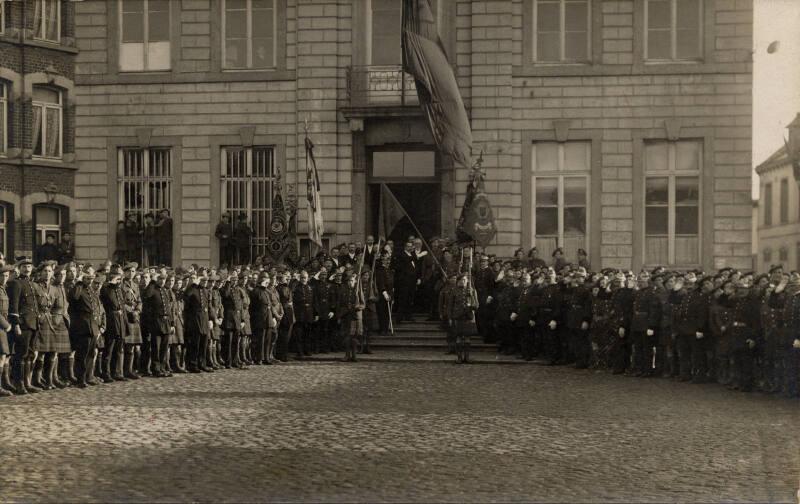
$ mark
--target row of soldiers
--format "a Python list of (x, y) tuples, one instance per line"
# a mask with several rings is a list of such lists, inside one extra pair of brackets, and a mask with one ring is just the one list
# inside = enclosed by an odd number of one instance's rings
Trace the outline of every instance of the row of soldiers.
[[(490, 265), (488, 257), (482, 257), (472, 275), (479, 302), (476, 311), (477, 329), (485, 342), (498, 344), (499, 351), (506, 354), (517, 354), (527, 360), (542, 358), (552, 365), (569, 364), (579, 368), (607, 369), (614, 373), (635, 376), (662, 376), (695, 383), (718, 382), (736, 390), (749, 391), (757, 388), (765, 392), (797, 397), (800, 363), (800, 274), (775, 265), (768, 274), (758, 275), (726, 268), (707, 276), (699, 271), (675, 272), (660, 268), (638, 273), (608, 270), (592, 273), (581, 267), (567, 265), (558, 272), (553, 268), (517, 268), (511, 263)], [(439, 291), (441, 317), (446, 320), (448, 286)]]
[(168, 377), (175, 373), (213, 372), (223, 368), (247, 369), (249, 365), (267, 365), (288, 361), (291, 349), (299, 359), (316, 352), (345, 351), (345, 360), (355, 361), (357, 351), (370, 352), (362, 314), (370, 305), (374, 312), (376, 299), (366, 300), (365, 287), (371, 284), (369, 270), (360, 275), (352, 265), (327, 273), (323, 268), (311, 275), (305, 270), (243, 266), (226, 271), (199, 267), (181, 268), (153, 267), (140, 270), (134, 261), (119, 265), (63, 264), (45, 260), (34, 269), (31, 259), (21, 256), (13, 266), (0, 263), (0, 396), (75, 386), (82, 388), (102, 383), (135, 380), (143, 376)]

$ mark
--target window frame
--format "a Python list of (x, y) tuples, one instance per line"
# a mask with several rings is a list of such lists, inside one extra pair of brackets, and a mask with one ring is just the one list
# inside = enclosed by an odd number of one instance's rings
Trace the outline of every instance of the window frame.
[[(55, 40), (46, 38), (46, 24), (47, 16), (43, 14), (45, 13), (48, 0), (35, 0), (35, 4), (39, 5), (42, 13), (40, 26), (43, 37), (36, 37), (36, 27), (34, 26), (32, 37), (34, 40), (52, 43), (61, 43), (61, 0), (53, 0), (56, 5), (56, 33), (57, 35)], [(35, 20), (35, 15), (33, 19)]]
[[(640, 227), (642, 235), (641, 245), (642, 263), (645, 267), (661, 266), (678, 268), (697, 267), (703, 262), (703, 224), (705, 200), (704, 195), (704, 180), (706, 147), (704, 139), (684, 138), (673, 140), (655, 139), (644, 141), (642, 156), (642, 173), (640, 189), (642, 193), (641, 204), (642, 217)], [(679, 206), (676, 202), (676, 179), (690, 177), (697, 178), (697, 190), (698, 200), (696, 205), (697, 211), (697, 261), (692, 263), (680, 264), (676, 262), (676, 241), (678, 237), (676, 233), (677, 211)], [(648, 178), (668, 178), (667, 192), (667, 233), (668, 247), (667, 262), (663, 264), (652, 264), (647, 261), (647, 221), (646, 217), (647, 201), (647, 182)], [(701, 150), (698, 160), (700, 165), (698, 170), (677, 170), (677, 147), (680, 142), (697, 143)], [(667, 169), (663, 171), (649, 171), (647, 167), (647, 146), (663, 143), (667, 145)]]
[(10, 203), (0, 202), (0, 207), (2, 207), (2, 219), (0, 219), (0, 235), (2, 238), (2, 246), (0, 246), (0, 253), (1, 251), (8, 262), (9, 258), (8, 250), (9, 246), (8, 238), (9, 240), (9, 232), (10, 227), (9, 222), (9, 209), (11, 205)]
[(789, 223), (789, 183), (788, 178), (783, 177), (780, 181), (779, 192), (779, 222), (782, 226)]
[(764, 263), (768, 264), (772, 262), (772, 249), (769, 247), (765, 247), (762, 252), (762, 256), (763, 260)]
[[(537, 246), (536, 213), (538, 207), (536, 195), (537, 179), (557, 179), (557, 207), (558, 223), (557, 247), (565, 247), (566, 237), (564, 231), (565, 220), (564, 216), (566, 207), (576, 205), (566, 205), (564, 199), (565, 179), (585, 179), (585, 228), (583, 249), (588, 251), (591, 235), (592, 209), (592, 165), (593, 145), (591, 140), (573, 140), (561, 142), (541, 140), (532, 142), (530, 152), (530, 188), (531, 212), (530, 229), (532, 246)], [(537, 170), (537, 163), (536, 152), (537, 146), (544, 144), (556, 144), (558, 148), (558, 167), (554, 170)], [(586, 170), (565, 170), (566, 156), (566, 147), (567, 143), (582, 144), (586, 145)]]
[(706, 17), (705, 9), (707, 0), (698, 0), (698, 39), (697, 56), (688, 58), (679, 58), (677, 54), (677, 0), (669, 0), (671, 17), (670, 22), (670, 58), (650, 58), (649, 53), (649, 9), (651, 0), (645, 0), (644, 4), (643, 33), (643, 45), (642, 49), (643, 60), (648, 63), (670, 63), (681, 62), (690, 63), (703, 62), (705, 55), (705, 43), (706, 29), (705, 25)]
[(278, 11), (281, 4), (278, 0), (272, 0), (272, 14), (273, 30), (272, 35), (273, 39), (272, 50), (272, 65), (267, 67), (252, 67), (253, 55), (253, 43), (252, 20), (253, 13), (252, 4), (252, 0), (246, 0), (246, 25), (247, 65), (243, 67), (234, 67), (228, 66), (227, 60), (226, 41), (227, 43), (226, 30), (227, 0), (220, 1), (221, 13), (220, 40), (221, 49), (220, 60), (220, 67), (223, 72), (240, 71), (266, 71), (277, 70), (279, 67), (278, 57), (279, 59), (279, 36)]
[(123, 5), (126, 0), (117, 0), (118, 33), (117, 34), (117, 70), (122, 74), (145, 72), (168, 72), (172, 71), (173, 63), (173, 52), (174, 48), (173, 39), (173, 26), (172, 28), (173, 15), (172, 0), (168, 1), (168, 9), (167, 13), (169, 17), (167, 25), (169, 30), (169, 33), (166, 41), (169, 43), (169, 67), (162, 69), (153, 69), (149, 68), (148, 60), (149, 46), (150, 42), (149, 37), (149, 4), (150, 0), (137, 0), (142, 2), (143, 30), (142, 42), (143, 50), (142, 70), (131, 70), (122, 68), (122, 48), (124, 32), (124, 12)]
[[(46, 236), (50, 233), (56, 232), (56, 244), (58, 245), (61, 241), (63, 217), (62, 212), (63, 208), (57, 205), (45, 204), (37, 204), (33, 206), (33, 218), (35, 223), (34, 232), (34, 247), (37, 249), (46, 242)], [(39, 210), (45, 208), (55, 210), (58, 217), (58, 221), (57, 224), (41, 224), (37, 217), (37, 213)]]
[[(578, 0), (530, 0), (531, 6), (531, 20), (527, 27), (531, 33), (531, 56), (530, 60), (532, 64), (539, 65), (590, 64), (592, 60), (593, 34), (593, 4), (592, 0), (585, 0), (587, 10), (586, 29), (587, 42), (585, 59), (568, 59), (565, 54), (566, 48), (566, 3)], [(549, 3), (553, 3), (557, 1), (559, 6), (559, 60), (538, 60), (538, 4), (543, 1)]]
[[(225, 145), (220, 147), (220, 213), (231, 212), (232, 217), (244, 211), (248, 218), (247, 222), (254, 234), (251, 238), (250, 246), (255, 248), (259, 255), (266, 252), (267, 241), (273, 215), (274, 195), (278, 181), (277, 163), (278, 145), (261, 145), (245, 146)], [(245, 189), (244, 208), (230, 208), (228, 201), (228, 188), (226, 184), (232, 181), (243, 182)], [(230, 176), (226, 175), (229, 153), (243, 152), (245, 161), (244, 174), (240, 176)], [(266, 205), (256, 208), (254, 204), (253, 191), (253, 182), (267, 182), (269, 188)], [(269, 176), (265, 177), (254, 176), (254, 155), (256, 151), (268, 152), (266, 161), (268, 163)], [(263, 229), (256, 229), (254, 216), (256, 212), (264, 212)], [(263, 236), (259, 236), (259, 231), (263, 231)]]
[[(139, 214), (139, 224), (143, 226), (144, 216), (147, 212), (158, 211), (165, 208), (169, 210), (172, 216), (175, 212), (175, 183), (176, 185), (174, 151), (171, 146), (138, 147), (134, 146), (120, 146), (117, 150), (117, 206), (118, 218), (123, 221), (127, 220), (128, 212), (133, 211)], [(157, 182), (165, 182), (169, 188), (166, 192), (169, 199), (168, 206), (154, 206), (150, 200), (150, 192), (144, 185)], [(141, 193), (144, 199), (141, 208), (125, 208), (125, 198), (126, 194), (124, 183), (142, 183)], [(126, 160), (126, 153), (140, 151), (142, 154), (142, 176), (125, 176)], [(153, 175), (151, 156), (153, 152), (167, 152), (166, 158), (169, 164), (169, 175)]]
[[(42, 118), (40, 126), (41, 130), (40, 134), (42, 149), (42, 154), (35, 154), (36, 145), (32, 143), (31, 150), (33, 158), (42, 159), (60, 160), (63, 158), (64, 124), (64, 105), (63, 107), (65, 90), (54, 86), (38, 85), (34, 85), (33, 88), (40, 87), (58, 93), (58, 104), (55, 105), (51, 103), (37, 101), (32, 99), (31, 102), (31, 120), (33, 120), (33, 109), (39, 106), (42, 110), (41, 117)], [(54, 156), (46, 156), (47, 136), (46, 134), (47, 130), (47, 113), (48, 109), (57, 109), (59, 113), (59, 143), (58, 154)]]
[(769, 227), (773, 225), (773, 186), (772, 182), (767, 182), (764, 184), (763, 195), (763, 227)]
[(0, 0), (0, 35), (4, 35), (5, 33), (6, 14), (5, 11), (5, 0)]

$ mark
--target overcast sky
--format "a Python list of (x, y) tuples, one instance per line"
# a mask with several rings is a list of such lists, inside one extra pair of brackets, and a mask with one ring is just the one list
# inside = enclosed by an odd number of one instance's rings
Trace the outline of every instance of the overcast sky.
[[(755, 19), (754, 40), (753, 164), (757, 166), (784, 144), (783, 140), (787, 133), (785, 128), (800, 111), (800, 0), (754, 0)], [(767, 54), (767, 47), (773, 40), (780, 40), (779, 50), (772, 54)], [(757, 184), (754, 184), (754, 195), (757, 195)]]

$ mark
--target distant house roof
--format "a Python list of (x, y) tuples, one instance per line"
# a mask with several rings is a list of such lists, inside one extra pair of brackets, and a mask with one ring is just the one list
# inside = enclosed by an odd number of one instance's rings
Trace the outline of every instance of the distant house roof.
[(768, 171), (785, 166), (790, 162), (786, 145), (783, 145), (767, 159), (756, 167), (756, 173), (761, 174)]

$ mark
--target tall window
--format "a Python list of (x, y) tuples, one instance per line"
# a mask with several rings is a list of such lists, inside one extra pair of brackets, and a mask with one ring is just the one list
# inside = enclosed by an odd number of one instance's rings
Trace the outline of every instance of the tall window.
[(5, 0), (0, 0), (0, 34), (3, 34), (5, 31)]
[[(8, 138), (7, 140), (8, 120), (8, 86), (4, 81), (0, 80), (0, 155), (4, 155), (7, 150)], [(0, 2), (0, 10), (3, 6)]]
[(534, 0), (533, 15), (534, 36), (532, 37), (534, 46), (533, 54), (536, 62), (583, 62), (589, 60), (590, 48), (590, 21), (591, 17), (589, 0)]
[(558, 246), (563, 247), (566, 257), (575, 257), (579, 248), (587, 248), (589, 220), (588, 221), (591, 146), (590, 142), (568, 142), (564, 143), (543, 142), (534, 144), (532, 159), (532, 197), (534, 214), (532, 220), (534, 243), (543, 257), (549, 257)]
[(700, 218), (700, 175), (702, 171), (702, 144), (698, 141), (679, 141), (677, 142), (653, 142), (645, 145), (645, 230), (644, 250), (645, 263), (649, 265), (667, 265), (684, 266), (700, 264), (700, 244), (699, 240)]
[(773, 208), (772, 189), (772, 183), (767, 183), (764, 187), (763, 203), (764, 221), (764, 226), (772, 226), (772, 212)]
[(780, 214), (780, 224), (787, 224), (789, 220), (789, 183), (787, 178), (783, 178), (780, 183), (780, 200), (779, 204)]
[(43, 205), (34, 205), (34, 212), (35, 229), (34, 244), (37, 248), (46, 242), (47, 237), (52, 237), (56, 245), (60, 242), (61, 234), (61, 212), (60, 207)]
[(48, 158), (60, 158), (62, 147), (63, 116), (62, 91), (53, 88), (42, 86), (34, 86), (32, 99), (33, 119), (32, 135), (33, 155)]
[(52, 42), (60, 42), (60, 17), (61, 11), (60, 7), (61, 0), (33, 0), (34, 6), (34, 38)]
[(782, 246), (779, 250), (779, 261), (784, 262), (788, 261), (789, 251), (788, 252), (788, 247), (784, 246)]
[(149, 212), (155, 213), (163, 209), (172, 210), (171, 204), (172, 198), (171, 190), (172, 182), (171, 159), (171, 152), (169, 148), (138, 149), (134, 148), (124, 148), (119, 150), (118, 171), (118, 205), (120, 220), (133, 213), (141, 225), (144, 221), (144, 215)]
[(239, 222), (243, 215), (253, 232), (251, 243), (254, 257), (265, 253), (272, 214), (273, 184), (275, 175), (274, 168), (274, 149), (270, 147), (254, 147), (252, 148), (228, 148), (223, 151), (221, 186), (222, 211), (230, 213), (232, 223)]
[(275, 0), (223, 0), (223, 40), (224, 68), (233, 69), (259, 69), (276, 67), (276, 18)]
[(401, 33), (402, 3), (395, 0), (371, 0), (371, 65), (400, 65), (402, 60), (401, 51)]
[(157, 71), (170, 69), (170, 4), (169, 0), (119, 0), (121, 4), (120, 9), (120, 40), (119, 63), (120, 71)]
[(765, 248), (763, 251), (763, 261), (766, 265), (767, 264), (771, 263), (772, 259), (772, 250), (769, 248)]
[(652, 60), (696, 60), (702, 56), (702, 42), (703, 0), (645, 0), (645, 59)]

